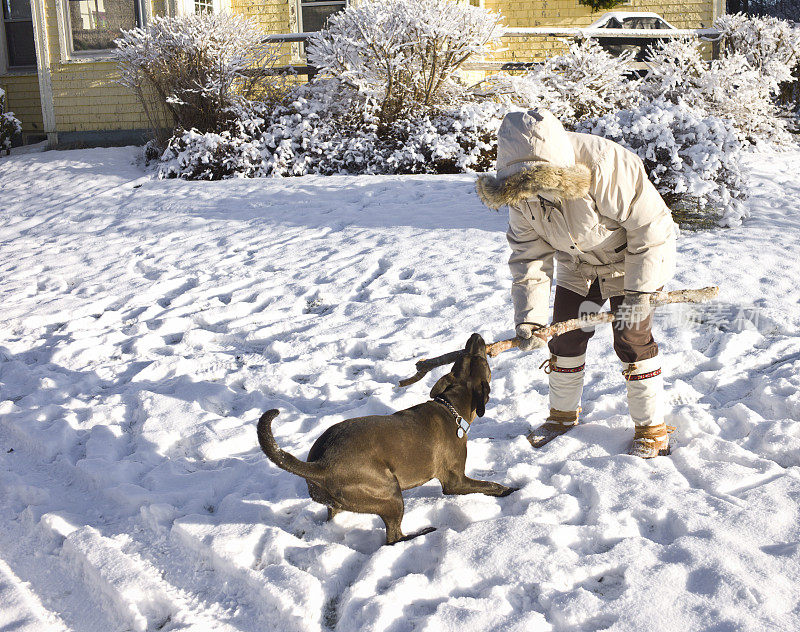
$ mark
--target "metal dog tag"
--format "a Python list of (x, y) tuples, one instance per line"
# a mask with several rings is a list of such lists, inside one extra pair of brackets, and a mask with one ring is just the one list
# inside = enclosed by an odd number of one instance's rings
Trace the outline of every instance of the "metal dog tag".
[(463, 428), (459, 427), (457, 431), (457, 435), (459, 438), (463, 438), (465, 435)]

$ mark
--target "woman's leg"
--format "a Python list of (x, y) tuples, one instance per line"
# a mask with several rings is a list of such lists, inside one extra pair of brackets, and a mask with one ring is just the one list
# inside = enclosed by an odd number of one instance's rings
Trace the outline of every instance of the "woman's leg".
[[(664, 422), (663, 399), (663, 379), (657, 344), (652, 335), (652, 312), (647, 318), (638, 323), (626, 322), (622, 313), (620, 321), (614, 321), (614, 349), (623, 365), (623, 372), (626, 382), (629, 412), (636, 429), (630, 453), (647, 458), (651, 458), (668, 450), (668, 433)], [(615, 297), (611, 299), (611, 310), (617, 312), (624, 297)]]
[[(593, 336), (594, 330), (575, 330), (552, 338), (548, 343), (552, 355), (546, 364), (545, 370), (548, 374), (550, 413), (545, 422), (529, 434), (528, 438), (534, 447), (541, 447), (556, 437), (566, 432), (577, 424), (583, 387), (585, 370), (585, 356), (588, 340)], [(600, 294), (599, 285), (595, 281), (586, 297), (557, 285), (554, 303), (553, 322), (559, 322), (577, 317), (582, 314), (595, 313), (602, 307), (603, 300)]]

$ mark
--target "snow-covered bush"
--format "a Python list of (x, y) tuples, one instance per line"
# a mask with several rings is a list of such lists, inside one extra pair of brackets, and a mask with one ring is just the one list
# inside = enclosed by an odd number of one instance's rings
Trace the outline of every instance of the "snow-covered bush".
[(4, 90), (0, 87), (0, 151), (5, 150), (7, 154), (10, 154), (11, 144), (13, 136), (21, 133), (22, 129), (20, 121), (15, 117), (13, 112), (6, 112), (6, 99)]
[(648, 57), (649, 70), (641, 85), (642, 97), (648, 101), (666, 100), (675, 103), (683, 101), (705, 110), (708, 114), (729, 120), (735, 127), (741, 140), (754, 144), (763, 141), (779, 146), (790, 145), (793, 140), (774, 100), (779, 84), (762, 75), (762, 71), (751, 65), (745, 53), (727, 51), (718, 59), (707, 61), (703, 57), (697, 40), (675, 38), (658, 44), (650, 50)]
[[(203, 13), (177, 17), (156, 17), (145, 27), (124, 31), (116, 43), (115, 57), (120, 73), (120, 82), (138, 95), (153, 128), (177, 126), (186, 130), (218, 131), (229, 121), (234, 106), (242, 106), (254, 99), (267, 100), (282, 87), (282, 81), (269, 72), (279, 58), (277, 46), (262, 43), (263, 35), (256, 25), (241, 17), (228, 14)], [(159, 112), (160, 107), (165, 108), (170, 120), (165, 122)]]
[(747, 212), (741, 201), (747, 196), (746, 176), (742, 161), (742, 146), (733, 127), (728, 121), (708, 114), (701, 108), (691, 106), (684, 102), (673, 103), (665, 100), (660, 100), (629, 110), (624, 110), (581, 122), (577, 130), (602, 136), (615, 141), (637, 153), (644, 163), (650, 178), (673, 210), (694, 210), (707, 215), (709, 210), (726, 225), (738, 224)]
[(485, 54), (488, 44), (497, 41), (502, 34), (499, 15), (478, 7), (450, 0), (383, 0), (379, 2), (365, 2), (353, 5), (329, 18), (325, 29), (311, 35), (308, 46), (308, 61), (323, 73), (339, 78), (379, 104), (378, 121), (384, 125), (418, 107), (450, 103), (452, 96), (463, 92), (455, 80), (455, 72), (470, 56)]
[(767, 16), (759, 17), (739, 13), (720, 16), (715, 21), (713, 26), (721, 33), (725, 50), (743, 55), (751, 66), (760, 72), (764, 80), (777, 84), (794, 79), (791, 72), (800, 62), (800, 27), (786, 20)]
[[(773, 72), (774, 82), (762, 79), (759, 69), (770, 63), (765, 52), (754, 62), (745, 50), (726, 50), (719, 60), (704, 60), (696, 41), (671, 39), (651, 51), (651, 70), (645, 78), (631, 77), (627, 65), (630, 56), (613, 57), (592, 41), (572, 44), (566, 54), (552, 58), (522, 77), (496, 76), (484, 82), (481, 95), (466, 93), (451, 75), (442, 78), (442, 91), (427, 93), (404, 75), (422, 55), (400, 44), (399, 24), (412, 20), (404, 0), (391, 0), (387, 3), (361, 3), (348, 12), (375, 16), (375, 22), (337, 23), (315, 40), (317, 64), (328, 54), (327, 72), (341, 75), (329, 79), (324, 75), (289, 92), (278, 104), (236, 102), (227, 108), (231, 116), (211, 131), (179, 130), (162, 156), (159, 176), (201, 179), (328, 174), (445, 173), (493, 169), (496, 153), (496, 133), (505, 112), (542, 106), (552, 110), (568, 129), (602, 135), (629, 147), (642, 158), (652, 179), (670, 206), (679, 213), (694, 212), (729, 225), (742, 220), (747, 189), (741, 158), (745, 142), (791, 142), (773, 99), (780, 72)], [(386, 115), (389, 94), (404, 94), (392, 103), (391, 117)], [(334, 26), (347, 36), (341, 41), (330, 39)], [(386, 20), (382, 39), (370, 29)], [(414, 5), (417, 17), (424, 14), (424, 3)], [(399, 80), (407, 92), (391, 92)], [(393, 51), (401, 62), (381, 56)], [(386, 45), (375, 50), (370, 42)]]
[[(499, 15), (470, 5), (446, 0), (391, 0), (358, 4), (330, 17), (326, 29), (313, 35), (308, 46), (309, 62), (321, 71), (310, 85), (298, 87), (280, 101), (248, 100), (252, 93), (241, 85), (253, 77), (252, 66), (264, 64), (245, 52), (260, 51), (260, 35), (244, 36), (241, 26), (220, 17), (220, 45), (200, 57), (219, 60), (220, 71), (211, 83), (203, 77), (189, 82), (190, 97), (197, 98), (192, 86), (211, 84), (199, 92), (204, 96), (219, 87), (204, 103), (210, 114), (200, 122), (176, 120), (178, 128), (162, 157), (161, 175), (208, 179), (234, 176), (289, 175), (308, 173), (394, 173), (477, 167), (488, 163), (485, 156), (493, 122), (476, 130), (476, 118), (486, 117), (467, 96), (453, 73), (472, 55), (481, 53), (500, 36)], [(187, 26), (183, 21), (159, 21), (147, 31), (137, 30), (125, 34), (133, 43), (126, 48), (121, 40), (121, 54), (131, 59), (128, 83), (134, 86), (152, 65), (162, 77), (172, 79), (167, 70), (175, 67), (173, 41), (182, 52), (208, 43), (199, 33), (213, 32), (215, 25), (200, 25), (201, 17), (191, 17)], [(175, 88), (163, 99), (172, 107), (192, 107), (195, 103)], [(163, 39), (167, 54), (148, 50)], [(230, 55), (231, 46), (245, 44), (245, 49)], [(488, 103), (484, 108), (496, 111), (500, 106)]]
[(800, 118), (800, 26), (789, 21), (767, 16), (748, 16), (741, 13), (721, 16), (714, 22), (714, 27), (721, 31), (725, 50), (744, 55), (751, 66), (759, 71), (763, 81), (769, 82), (771, 90), (778, 95), (778, 104), (786, 109), (790, 115)]
[(305, 175), (309, 174), (448, 173), (490, 169), (496, 157), (496, 133), (507, 107), (491, 101), (472, 101), (393, 121), (379, 134), (378, 105), (336, 79), (328, 79), (297, 87), (285, 104), (275, 110), (258, 105), (244, 112), (223, 131), (201, 134), (195, 131), (185, 131), (173, 138), (163, 156), (159, 172), (160, 177), (178, 177), (192, 179)]
[(581, 43), (570, 43), (568, 52), (548, 59), (541, 65), (522, 76), (499, 75), (488, 79), (487, 83), (493, 84), (492, 93), (522, 107), (544, 107), (552, 111), (564, 125), (571, 127), (582, 119), (632, 107), (637, 103), (639, 96), (639, 81), (631, 76), (629, 65), (634, 53), (627, 52), (620, 56), (612, 56), (593, 40), (586, 40)]

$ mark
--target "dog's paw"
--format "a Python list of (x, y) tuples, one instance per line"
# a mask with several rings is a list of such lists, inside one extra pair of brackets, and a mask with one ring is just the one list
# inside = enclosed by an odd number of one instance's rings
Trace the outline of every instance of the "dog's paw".
[(424, 535), (428, 534), (437, 530), (435, 527), (428, 527), (416, 532), (411, 534), (405, 535), (401, 538), (395, 542), (387, 542), (387, 544), (395, 544), (398, 542), (405, 542)]
[(505, 497), (519, 490), (521, 488), (519, 487), (506, 487), (504, 491), (497, 496), (501, 497)]

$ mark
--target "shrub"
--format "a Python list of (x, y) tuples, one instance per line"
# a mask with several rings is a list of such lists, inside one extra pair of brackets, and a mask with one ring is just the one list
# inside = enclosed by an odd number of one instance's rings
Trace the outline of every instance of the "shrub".
[(124, 31), (116, 43), (115, 58), (121, 74), (120, 82), (134, 91), (144, 108), (151, 126), (155, 130), (170, 126), (207, 132), (221, 129), (230, 122), (234, 107), (243, 105), (255, 99), (269, 102), (281, 89), (283, 82), (270, 71), (278, 58), (278, 48), (262, 42), (263, 36), (256, 26), (243, 18), (227, 14), (205, 13), (178, 17), (157, 17), (145, 27)]
[(568, 127), (574, 126), (578, 120), (632, 107), (637, 103), (639, 96), (639, 81), (632, 78), (628, 64), (634, 53), (628, 52), (620, 56), (612, 56), (593, 40), (586, 40), (581, 43), (570, 43), (568, 53), (550, 58), (542, 65), (522, 76), (502, 75), (490, 78), (488, 82), (494, 84), (493, 93), (521, 107), (544, 107), (550, 110)]
[(674, 211), (695, 212), (716, 217), (725, 225), (738, 224), (747, 213), (742, 203), (747, 194), (746, 179), (742, 159), (742, 146), (732, 125), (726, 120), (707, 115), (702, 109), (691, 106), (683, 102), (676, 103), (661, 100), (582, 122), (577, 130), (599, 135), (615, 141), (632, 150), (641, 158), (650, 177), (666, 201)]
[(724, 50), (743, 55), (751, 67), (759, 71), (764, 79), (777, 84), (794, 79), (791, 72), (800, 62), (800, 28), (789, 21), (767, 16), (763, 17), (750, 16), (740, 13), (720, 16), (714, 21), (714, 27), (721, 32)]
[(763, 79), (770, 83), (771, 90), (777, 94), (777, 102), (796, 117), (800, 114), (800, 55), (800, 26), (791, 22), (773, 17), (765, 17), (747, 16), (740, 13), (718, 17), (713, 26), (721, 31), (725, 50), (744, 55), (751, 66), (759, 71)]
[(195, 131), (185, 131), (175, 136), (164, 153), (159, 171), (160, 177), (178, 177), (192, 179), (214, 179), (236, 177), (282, 176), (312, 174), (449, 173), (488, 169), (493, 166), (496, 153), (496, 132), (507, 107), (490, 101), (473, 101), (393, 121), (378, 135), (377, 105), (367, 99), (355, 89), (335, 79), (328, 79), (297, 87), (283, 105), (275, 110), (256, 105), (244, 113), (224, 131), (201, 134)]
[(13, 136), (21, 134), (22, 130), (20, 121), (15, 117), (13, 112), (6, 112), (6, 102), (5, 91), (0, 88), (0, 151), (5, 150), (7, 154), (10, 154), (11, 145)]
[(793, 141), (774, 101), (778, 86), (777, 82), (762, 76), (762, 72), (751, 64), (743, 53), (726, 51), (718, 60), (704, 61), (697, 40), (676, 38), (656, 45), (650, 51), (648, 58), (649, 70), (641, 85), (643, 97), (651, 101), (665, 100), (675, 103), (685, 102), (704, 109), (708, 114), (729, 120), (734, 126), (740, 139), (749, 143), (767, 142), (779, 146), (791, 145)]
[(497, 41), (502, 33), (499, 15), (478, 7), (449, 0), (387, 0), (360, 3), (331, 16), (325, 29), (314, 34), (309, 41), (308, 61), (324, 73), (337, 77), (379, 104), (377, 114), (379, 124), (383, 126), (420, 106), (427, 107), (449, 103), (453, 95), (459, 95), (464, 91), (458, 85), (453, 73), (471, 56), (484, 54), (489, 43)]

